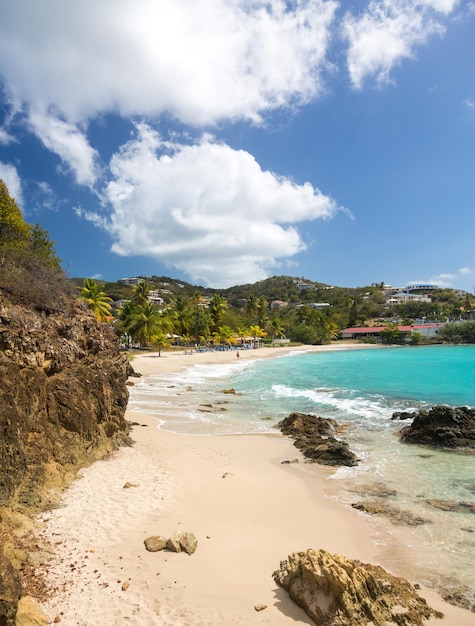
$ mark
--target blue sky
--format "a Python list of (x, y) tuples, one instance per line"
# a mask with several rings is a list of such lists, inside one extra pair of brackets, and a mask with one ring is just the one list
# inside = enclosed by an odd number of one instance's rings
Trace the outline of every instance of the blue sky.
[(285, 274), (352, 288), (382, 281), (396, 286), (424, 282), (475, 291), (475, 2), (454, 0), (356, 0), (349, 2), (330, 0), (81, 0), (0, 0), (0, 174), (28, 220), (48, 229), (67, 273), (73, 277), (96, 277), (111, 281), (134, 275), (167, 275), (210, 287), (225, 287)]

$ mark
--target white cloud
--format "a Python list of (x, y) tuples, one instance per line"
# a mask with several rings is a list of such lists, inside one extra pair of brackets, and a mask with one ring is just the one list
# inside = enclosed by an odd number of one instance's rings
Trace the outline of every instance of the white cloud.
[(0, 69), (11, 96), (25, 103), (38, 103), (45, 111), (52, 107), (69, 122), (89, 119), (104, 111), (117, 111), (124, 115), (158, 115), (165, 112), (186, 123), (194, 125), (213, 124), (222, 119), (245, 119), (257, 121), (265, 112), (309, 100), (322, 90), (321, 72), (324, 67), (331, 26), (338, 4), (335, 0), (300, 0), (290, 3), (279, 0), (136, 0), (84, 0), (75, 3), (52, 0), (16, 0), (3, 7), (0, 25)]
[(459, 274), (464, 275), (462, 276), (471, 275), (475, 276), (475, 269), (467, 267), (463, 267), (458, 270)]
[(0, 178), (3, 180), (7, 187), (10, 195), (16, 201), (17, 205), (21, 208), (23, 204), (22, 186), (20, 177), (17, 170), (13, 165), (0, 162)]
[(405, 59), (413, 56), (416, 46), (426, 43), (431, 36), (444, 34), (444, 28), (441, 19), (452, 11), (458, 4), (458, 0), (372, 0), (363, 14), (357, 17), (348, 12), (343, 23), (344, 35), (349, 44), (348, 59), (348, 68), (351, 82), (355, 88), (361, 88), (368, 77), (375, 77), (378, 83), (389, 83), (391, 70)]
[(0, 127), (0, 145), (6, 145), (14, 141), (14, 137), (4, 128)]
[(98, 169), (96, 165), (97, 155), (96, 151), (90, 146), (86, 136), (74, 125), (70, 124), (50, 113), (36, 109), (30, 112), (29, 120), (33, 130), (42, 141), (46, 148), (57, 154), (73, 173), (77, 183), (92, 187), (96, 180)]
[[(380, 81), (388, 80), (391, 69), (433, 34), (444, 32), (440, 20), (456, 6), (458, 0), (373, 0), (361, 16), (339, 15), (340, 3), (336, 0), (186, 0), (85, 0), (79, 2), (58, 2), (54, 0), (17, 0), (4, 3), (0, 25), (0, 80), (11, 105), (11, 116), (28, 114), (30, 126), (48, 149), (56, 153), (73, 173), (77, 183), (93, 186), (97, 178), (97, 155), (88, 142), (86, 132), (88, 122), (110, 112), (124, 116), (156, 118), (163, 115), (192, 126), (219, 126), (221, 122), (242, 120), (261, 123), (269, 113), (305, 104), (325, 93), (330, 43), (342, 26), (349, 45), (348, 65), (352, 84), (359, 88), (369, 75)], [(0, 134), (0, 142), (10, 141), (5, 128)]]
[(462, 267), (455, 271), (436, 274), (425, 280), (408, 281), (407, 285), (420, 284), (435, 284), (442, 288), (461, 288), (467, 290), (471, 290), (472, 286), (467, 286), (468, 279), (471, 277), (475, 277), (475, 269), (468, 267)]
[(289, 258), (306, 248), (296, 226), (299, 222), (332, 217), (338, 209), (334, 201), (307, 183), (301, 185), (262, 169), (248, 152), (217, 143), (205, 136), (199, 145), (172, 144), (165, 142), (147, 124), (137, 126), (137, 137), (124, 145), (111, 161), (112, 178), (105, 190), (104, 197), (113, 209), (109, 217), (80, 213), (108, 230), (115, 241), (112, 250), (121, 255), (146, 255), (185, 271), (194, 279), (216, 287), (255, 281), (264, 278), (279, 259)]

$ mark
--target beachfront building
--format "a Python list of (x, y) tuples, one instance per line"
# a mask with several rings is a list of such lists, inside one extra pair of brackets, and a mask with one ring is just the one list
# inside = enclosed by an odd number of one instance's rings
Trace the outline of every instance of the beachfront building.
[[(445, 326), (447, 322), (441, 322), (439, 323), (432, 323), (405, 325), (398, 325), (397, 330), (401, 332), (405, 337), (406, 341), (410, 341), (410, 337), (415, 331), (427, 339), (436, 337), (441, 328)], [(358, 327), (346, 328), (340, 332), (340, 338), (348, 340), (350, 339), (354, 340), (372, 337), (378, 339), (380, 333), (386, 330), (386, 326), (374, 326), (372, 327)]]

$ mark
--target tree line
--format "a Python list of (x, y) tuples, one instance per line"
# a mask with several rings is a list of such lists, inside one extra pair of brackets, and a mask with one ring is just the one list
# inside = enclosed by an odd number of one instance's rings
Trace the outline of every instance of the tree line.
[(126, 347), (137, 346), (143, 347), (153, 346), (160, 352), (174, 344), (185, 346), (214, 346), (231, 347), (250, 343), (257, 346), (263, 338), (269, 337), (273, 344), (277, 338), (286, 336), (279, 316), (270, 315), (268, 302), (263, 298), (249, 297), (244, 312), (239, 316), (229, 311), (229, 305), (224, 297), (216, 293), (207, 298), (197, 290), (191, 297), (185, 297), (178, 294), (170, 305), (163, 307), (152, 302), (150, 298), (151, 285), (145, 281), (139, 283), (134, 287), (131, 297), (123, 302), (115, 312), (112, 307), (112, 300), (94, 279), (85, 279), (80, 291), (80, 296), (99, 321), (112, 324)]
[[(468, 292), (460, 299), (452, 289), (438, 289), (431, 293), (432, 302), (412, 302), (394, 307), (387, 307), (383, 282), (356, 288), (333, 287), (320, 283), (311, 283), (310, 289), (299, 289), (299, 283), (306, 280), (287, 276), (272, 277), (251, 285), (239, 285), (223, 290), (206, 289), (164, 277), (152, 277), (151, 281), (144, 278), (134, 288), (118, 283), (106, 283), (87, 278), (79, 282), (66, 277), (48, 232), (39, 226), (26, 223), (15, 201), (9, 194), (5, 184), (0, 178), (0, 288), (12, 298), (45, 310), (61, 307), (62, 298), (75, 292), (83, 303), (92, 310), (99, 321), (111, 324), (126, 346), (156, 346), (159, 351), (175, 343), (183, 345), (235, 346), (250, 342), (256, 345), (261, 342), (274, 343), (283, 337), (294, 343), (307, 344), (327, 343), (337, 338), (341, 329), (351, 326), (383, 325), (387, 328), (380, 338), (386, 343), (398, 343), (404, 340), (397, 328), (398, 324), (411, 324), (415, 319), (422, 318), (426, 321), (456, 321), (439, 334), (440, 340), (462, 343), (475, 343), (471, 322), (475, 312), (475, 298)], [(163, 304), (157, 305), (149, 298), (151, 289), (169, 282), (170, 286)], [(275, 301), (283, 301), (284, 307), (273, 309)], [(114, 306), (118, 300), (122, 301), (119, 307)], [(318, 303), (328, 304), (323, 309)], [(469, 325), (460, 324), (465, 319)]]

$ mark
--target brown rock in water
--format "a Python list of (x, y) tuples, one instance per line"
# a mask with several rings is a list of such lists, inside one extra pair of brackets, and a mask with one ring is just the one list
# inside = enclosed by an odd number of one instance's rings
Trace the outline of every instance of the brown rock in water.
[(162, 536), (152, 536), (144, 540), (144, 544), (147, 551), (151, 552), (155, 552), (163, 550), (167, 547), (167, 538)]
[(462, 502), (430, 499), (425, 501), (431, 506), (438, 509), (450, 512), (469, 513), (475, 514), (475, 502)]
[(389, 518), (392, 523), (396, 525), (403, 525), (414, 526), (421, 525), (431, 522), (428, 519), (415, 515), (409, 511), (403, 510), (385, 503), (369, 501), (362, 501), (364, 502), (352, 503), (351, 506), (356, 509), (374, 515), (381, 515)]
[(450, 449), (458, 448), (467, 449), (475, 449), (475, 409), (464, 407), (452, 407), (437, 405), (428, 410), (421, 410), (416, 414), (412, 424), (403, 428), (400, 432), (401, 441), (408, 443), (413, 443), (435, 447), (440, 447)]
[(383, 483), (377, 482), (372, 484), (357, 485), (350, 488), (349, 487), (349, 491), (363, 495), (371, 497), (375, 497), (383, 499), (398, 495), (397, 494), (397, 490), (386, 485)]
[(289, 593), (290, 597), (302, 608), (318, 626), (366, 626), (370, 623), (374, 626), (387, 626), (391, 624), (402, 626), (423, 626), (425, 620), (435, 616), (441, 618), (443, 615), (429, 607), (426, 601), (417, 594), (413, 586), (406, 580), (392, 576), (381, 567), (350, 560), (340, 555), (333, 555), (323, 550), (310, 550), (291, 554), (286, 561), (281, 562), (280, 569), (273, 573), (274, 580)]
[(290, 436), (294, 439), (294, 444), (308, 460), (324, 465), (337, 466), (355, 466), (358, 462), (356, 455), (350, 451), (347, 443), (336, 438), (335, 434), (340, 427), (335, 420), (294, 412), (277, 424), (283, 434)]

